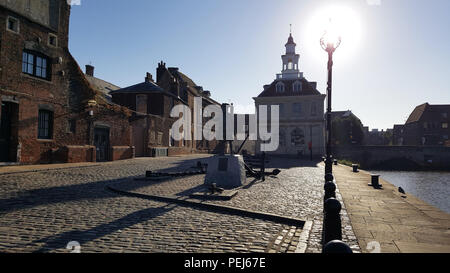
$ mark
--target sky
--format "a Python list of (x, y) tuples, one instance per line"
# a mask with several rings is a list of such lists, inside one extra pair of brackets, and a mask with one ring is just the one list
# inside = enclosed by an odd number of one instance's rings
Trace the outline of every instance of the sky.
[(333, 86), (333, 110), (352, 110), (367, 127), (381, 129), (392, 128), (394, 124), (403, 124), (416, 106), (427, 102), (431, 104), (450, 104), (450, 37), (447, 30), (450, 25), (450, 0), (218, 0), (174, 0), (170, 1), (148, 0), (79, 0), (80, 4), (72, 7), (70, 26), (69, 48), (81, 67), (90, 64), (95, 66), (95, 76), (119, 86), (124, 87), (143, 82), (147, 71), (156, 76), (157, 63), (162, 60), (170, 67), (177, 67), (206, 90), (210, 90), (214, 99), (220, 102), (234, 103), (237, 112), (250, 113), (254, 111), (254, 98), (261, 93), (265, 84), (270, 84), (282, 69), (281, 55), (285, 53), (285, 45), (292, 25), (292, 32), (300, 58), (299, 67), (307, 80), (317, 82), (320, 93), (326, 93), (327, 69), (327, 53), (321, 49), (319, 41), (324, 29), (322, 23), (330, 10), (337, 19), (345, 18), (341, 26), (342, 43), (334, 55)]

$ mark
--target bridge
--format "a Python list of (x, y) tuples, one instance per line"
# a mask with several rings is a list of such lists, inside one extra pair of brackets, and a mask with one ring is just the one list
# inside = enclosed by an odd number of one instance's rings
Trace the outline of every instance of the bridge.
[(445, 170), (450, 171), (450, 147), (434, 146), (341, 146), (332, 148), (332, 153), (335, 158), (349, 161), (360, 164), (361, 168), (369, 169), (404, 170)]

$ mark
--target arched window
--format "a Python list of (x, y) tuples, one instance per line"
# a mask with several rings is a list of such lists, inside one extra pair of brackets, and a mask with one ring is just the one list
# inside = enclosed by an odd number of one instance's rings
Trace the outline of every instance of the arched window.
[(305, 145), (305, 136), (303, 130), (299, 128), (295, 128), (291, 133), (291, 142), (292, 146), (296, 147), (300, 147)]
[(284, 92), (284, 84), (282, 82), (278, 82), (276, 86), (276, 91), (280, 93)]
[(294, 92), (300, 92), (302, 89), (302, 83), (300, 81), (296, 81), (295, 83), (294, 81), (293, 88)]
[(291, 70), (293, 69), (293, 64), (292, 60), (289, 60), (288, 65), (288, 69)]

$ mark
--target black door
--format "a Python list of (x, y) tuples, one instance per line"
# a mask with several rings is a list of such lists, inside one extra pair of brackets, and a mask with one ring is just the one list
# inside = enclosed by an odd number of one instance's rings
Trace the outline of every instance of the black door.
[(0, 162), (5, 162), (10, 161), (9, 155), (10, 153), (11, 128), (11, 110), (10, 103), (1, 103), (1, 109), (0, 132)]
[(94, 131), (94, 144), (96, 148), (96, 158), (97, 162), (101, 162), (108, 161), (109, 157), (109, 149), (110, 145), (109, 140), (109, 129), (103, 128), (95, 128)]

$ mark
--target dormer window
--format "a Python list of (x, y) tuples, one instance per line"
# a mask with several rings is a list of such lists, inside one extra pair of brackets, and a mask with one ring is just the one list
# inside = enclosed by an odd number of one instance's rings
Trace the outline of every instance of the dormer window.
[(293, 85), (293, 88), (294, 92), (301, 92), (302, 88), (302, 83), (300, 81), (296, 81)]
[(279, 93), (285, 92), (284, 91), (284, 84), (282, 82), (278, 82), (280, 83), (277, 83), (276, 87), (276, 91)]

